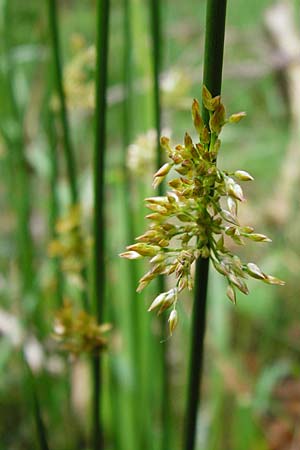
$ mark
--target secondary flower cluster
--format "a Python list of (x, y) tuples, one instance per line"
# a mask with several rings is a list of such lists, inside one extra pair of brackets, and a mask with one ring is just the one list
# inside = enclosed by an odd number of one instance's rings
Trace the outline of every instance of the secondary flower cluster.
[(106, 324), (98, 325), (95, 318), (84, 311), (75, 311), (71, 303), (65, 301), (64, 305), (56, 314), (54, 326), (54, 337), (60, 344), (63, 349), (77, 355), (83, 352), (91, 352), (96, 353), (103, 349), (107, 346), (107, 340), (104, 336), (105, 333), (111, 329), (111, 324)]
[(262, 234), (255, 233), (251, 226), (241, 226), (237, 217), (238, 203), (245, 200), (242, 188), (238, 182), (254, 180), (250, 174), (240, 169), (232, 173), (218, 169), (216, 163), (221, 142), (219, 136), (224, 125), (228, 123), (237, 123), (245, 116), (243, 112), (231, 115), (227, 120), (220, 96), (213, 97), (204, 85), (202, 93), (203, 104), (209, 114), (209, 122), (206, 126), (201, 116), (198, 100), (193, 100), (192, 113), (194, 125), (199, 136), (199, 142), (194, 144), (188, 132), (184, 138), (184, 144), (172, 148), (168, 138), (161, 137), (161, 145), (166, 151), (170, 161), (162, 166), (154, 175), (153, 186), (157, 187), (165, 178), (172, 168), (178, 175), (167, 183), (171, 189), (163, 196), (146, 198), (146, 206), (152, 212), (146, 216), (150, 223), (149, 228), (143, 235), (136, 238), (137, 243), (127, 247), (127, 251), (119, 255), (125, 258), (132, 259), (150, 257), (151, 268), (140, 280), (137, 291), (142, 291), (156, 276), (176, 274), (176, 286), (168, 291), (158, 295), (150, 306), (149, 311), (157, 310), (159, 314), (172, 306), (169, 322), (171, 335), (178, 320), (176, 309), (178, 294), (186, 288), (190, 290), (194, 287), (191, 272), (191, 266), (199, 257), (210, 258), (216, 270), (227, 278), (227, 295), (232, 302), (236, 303), (236, 289), (248, 295), (247, 277), (255, 278), (270, 284), (285, 284), (281, 280), (266, 274), (254, 263), (243, 263), (238, 256), (234, 255), (226, 244), (228, 237), (241, 246), (246, 238), (256, 242), (270, 242), (269, 238)]
[(86, 239), (83, 239), (80, 227), (81, 225), (80, 217), (81, 217), (79, 205), (73, 205), (66, 216), (57, 221), (55, 229), (57, 237), (50, 242), (48, 248), (48, 253), (50, 257), (59, 259), (60, 261), (62, 271), (68, 276), (73, 285), (75, 284), (82, 290), (86, 288), (82, 276), (82, 272), (85, 268), (89, 248), (91, 245), (90, 238)]

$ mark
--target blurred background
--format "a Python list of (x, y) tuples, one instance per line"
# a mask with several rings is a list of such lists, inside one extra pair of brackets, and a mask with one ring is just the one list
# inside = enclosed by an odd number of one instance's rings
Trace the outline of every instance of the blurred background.
[[(53, 449), (90, 449), (91, 397), (90, 358), (83, 348), (63, 348), (55, 335), (55, 318), (70, 314), (71, 305), (77, 315), (84, 308), (89, 310), (91, 285), (94, 119), (96, 5), (94, 0), (58, 0), (56, 13), (62, 72), (69, 126), (67, 137), (61, 109), (53, 47), (52, 2), (1, 0), (0, 5), (0, 334), (0, 450)], [(248, 170), (256, 180), (245, 187), (247, 200), (240, 209), (241, 221), (272, 238), (273, 244), (251, 245), (236, 250), (244, 259), (257, 262), (262, 269), (285, 280), (287, 286), (279, 288), (252, 281), (249, 296), (239, 295), (236, 307), (228, 301), (223, 278), (211, 268), (202, 403), (199, 411), (197, 450), (300, 450), (300, 296), (299, 273), (300, 263), (299, 206), (300, 162), (300, 0), (235, 0), (228, 3), (222, 96), (228, 113), (247, 111), (247, 117), (237, 126), (225, 127), (219, 161), (221, 168)], [(143, 263), (120, 260), (117, 255), (145, 229), (143, 198), (153, 194), (151, 182), (156, 162), (156, 142), (153, 64), (153, 37), (150, 2), (143, 0), (112, 0), (109, 39), (107, 150), (105, 161), (106, 235), (105, 239), (106, 283), (105, 320), (113, 325), (108, 335), (108, 348), (103, 357), (103, 428), (107, 450), (180, 450), (187, 376), (190, 321), (192, 300), (188, 295), (180, 301), (180, 322), (172, 338), (168, 338), (167, 323), (146, 312), (157, 290), (154, 285), (141, 294), (134, 293), (137, 281), (144, 271)], [(193, 98), (200, 98), (203, 64), (205, 1), (162, 0), (160, 41), (161, 63), (160, 87), (163, 134), (171, 137), (173, 144), (182, 143), (185, 131), (193, 133), (190, 109)], [(77, 193), (74, 197), (66, 162), (66, 148), (71, 149), (75, 158)], [(167, 429), (168, 448), (163, 448), (161, 442)], [(168, 405), (167, 416), (162, 413), (165, 401)]]

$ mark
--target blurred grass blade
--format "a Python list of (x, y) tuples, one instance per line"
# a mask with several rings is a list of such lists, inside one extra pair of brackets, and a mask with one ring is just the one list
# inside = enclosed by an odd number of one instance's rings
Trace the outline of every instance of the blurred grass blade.
[(76, 168), (74, 151), (71, 144), (70, 131), (63, 81), (63, 75), (59, 37), (59, 31), (57, 13), (57, 0), (48, 0), (48, 12), (49, 28), (52, 47), (54, 70), (56, 89), (60, 108), (59, 108), (64, 144), (64, 150), (67, 168), (67, 172), (70, 186), (72, 204), (77, 204), (78, 200), (78, 194), (76, 176)]
[(48, 440), (47, 437), (46, 430), (44, 422), (42, 415), (40, 403), (37, 390), (36, 384), (35, 377), (28, 363), (27, 363), (25, 355), (21, 355), (24, 363), (24, 369), (27, 374), (28, 383), (25, 385), (29, 387), (32, 399), (34, 420), (36, 428), (37, 438), (40, 450), (49, 450)]
[[(59, 208), (58, 185), (59, 178), (58, 169), (57, 140), (53, 113), (51, 111), (47, 110), (45, 114), (45, 129), (48, 142), (50, 166), (50, 193), (49, 222), (50, 239), (56, 239), (56, 233), (55, 229), (56, 223), (59, 217)], [(63, 302), (63, 279), (60, 262), (58, 258), (54, 258), (53, 265), (57, 285), (55, 291), (55, 300), (58, 307), (61, 307)]]
[(12, 181), (11, 185), (11, 189), (17, 220), (17, 240), (20, 275), (22, 279), (22, 295), (25, 297), (32, 289), (34, 276), (33, 259), (34, 250), (30, 228), (30, 218), (31, 214), (30, 201), (31, 197), (30, 178), (30, 169), (26, 160), (23, 125), (23, 119), (15, 93), (15, 75), (14, 66), (11, 57), (11, 53), (10, 6), (9, 0), (3, 3), (3, 42), (4, 50), (5, 78), (7, 89), (8, 102), (10, 106), (11, 115), (11, 119), (15, 129), (11, 136), (3, 134), (4, 140), (7, 136), (6, 142), (7, 146), (11, 150), (7, 153), (12, 171), (10, 179)]
[[(109, 24), (110, 0), (97, 0), (97, 22), (96, 55), (95, 118), (95, 127), (94, 170), (94, 231), (93, 266), (94, 270), (93, 277), (94, 286), (93, 299), (93, 304), (94, 310), (98, 324), (103, 321), (106, 276), (105, 263), (105, 183), (104, 179), (105, 165), (106, 139), (107, 95), (108, 74)], [(93, 364), (93, 381), (94, 387), (92, 403), (93, 425), (93, 450), (100, 450), (104, 448), (101, 424), (101, 359), (99, 354), (94, 357)]]
[[(53, 69), (56, 91), (59, 102), (59, 112), (64, 144), (63, 146), (67, 169), (67, 171), (71, 201), (73, 205), (77, 205), (79, 202), (79, 197), (77, 183), (77, 174), (74, 150), (71, 141), (69, 120), (68, 117), (66, 99), (63, 82), (63, 72), (61, 58), (61, 54), (59, 38), (59, 30), (57, 12), (57, 0), (48, 0), (48, 12), (49, 28), (52, 47), (53, 61)], [(84, 289), (81, 296), (84, 309), (88, 310), (88, 297), (87, 290)], [(87, 281), (87, 272), (85, 266), (81, 272), (82, 279)]]

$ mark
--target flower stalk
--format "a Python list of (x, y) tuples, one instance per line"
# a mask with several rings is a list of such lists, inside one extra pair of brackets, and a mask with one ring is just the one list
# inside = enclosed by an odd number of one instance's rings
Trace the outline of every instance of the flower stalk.
[(57, 94), (59, 101), (59, 110), (62, 129), (63, 134), (64, 150), (67, 168), (67, 172), (70, 186), (71, 200), (73, 204), (77, 204), (78, 200), (78, 193), (76, 175), (76, 166), (73, 146), (71, 142), (69, 121), (67, 111), (66, 101), (63, 83), (63, 74), (61, 56), (57, 10), (57, 0), (48, 0), (48, 14), (49, 26), (52, 49), (54, 74), (55, 78), (55, 85)]

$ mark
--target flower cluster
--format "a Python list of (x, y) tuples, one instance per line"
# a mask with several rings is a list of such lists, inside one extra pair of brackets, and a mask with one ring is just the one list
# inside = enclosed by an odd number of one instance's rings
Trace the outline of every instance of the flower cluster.
[(54, 337), (60, 344), (63, 349), (77, 355), (83, 352), (98, 352), (104, 349), (107, 345), (107, 340), (104, 336), (104, 334), (111, 329), (111, 324), (106, 324), (98, 325), (95, 318), (83, 311), (74, 311), (72, 304), (66, 301), (64, 305), (56, 314), (54, 328)]
[(193, 279), (191, 275), (192, 264), (199, 258), (209, 258), (217, 271), (227, 278), (227, 295), (232, 302), (236, 303), (236, 289), (248, 295), (246, 280), (250, 277), (264, 281), (265, 283), (282, 285), (284, 282), (270, 275), (265, 274), (255, 263), (243, 263), (238, 256), (234, 255), (226, 244), (228, 237), (241, 246), (245, 239), (257, 242), (270, 242), (269, 238), (263, 234), (255, 233), (253, 227), (240, 225), (237, 215), (238, 203), (245, 200), (239, 181), (250, 181), (254, 179), (247, 171), (239, 170), (232, 173), (220, 170), (216, 164), (221, 142), (219, 136), (225, 124), (239, 122), (246, 114), (242, 112), (232, 115), (227, 119), (220, 96), (213, 97), (204, 85), (202, 93), (203, 104), (209, 115), (209, 121), (206, 125), (200, 113), (200, 107), (197, 100), (193, 100), (192, 113), (194, 125), (199, 136), (199, 142), (195, 144), (187, 132), (184, 138), (184, 144), (172, 148), (168, 138), (161, 137), (161, 145), (166, 151), (170, 161), (162, 166), (154, 175), (153, 186), (157, 187), (172, 169), (179, 175), (168, 182), (170, 189), (165, 196), (146, 198), (146, 206), (152, 212), (146, 216), (150, 223), (149, 229), (135, 240), (138, 242), (127, 247), (127, 251), (119, 255), (125, 258), (132, 259), (150, 257), (151, 268), (140, 280), (137, 291), (141, 292), (156, 276), (176, 274), (176, 286), (168, 291), (158, 295), (150, 306), (149, 311), (157, 310), (159, 314), (172, 306), (172, 310), (169, 319), (170, 333), (175, 329), (178, 319), (176, 309), (178, 294), (186, 288), (190, 290), (193, 288)]
[(86, 266), (86, 260), (89, 248), (91, 245), (90, 239), (83, 239), (81, 234), (80, 223), (81, 214), (80, 213), (80, 205), (72, 205), (66, 216), (58, 220), (56, 224), (56, 229), (57, 237), (50, 242), (48, 246), (48, 253), (50, 257), (57, 258), (60, 260), (62, 270), (69, 278), (72, 283), (77, 285), (81, 289), (85, 289), (84, 281), (82, 278), (82, 271)]

